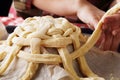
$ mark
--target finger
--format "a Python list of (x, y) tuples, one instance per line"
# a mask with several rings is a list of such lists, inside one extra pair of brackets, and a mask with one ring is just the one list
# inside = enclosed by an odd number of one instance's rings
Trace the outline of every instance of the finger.
[(110, 49), (110, 50), (115, 51), (117, 51), (118, 47), (120, 43), (120, 38), (119, 40), (120, 36), (120, 33), (119, 33), (115, 36), (114, 37), (112, 43), (112, 45)]
[(120, 27), (117, 28), (112, 31), (112, 33), (114, 36), (118, 34), (120, 31)]
[(105, 23), (103, 23), (102, 29), (105, 30), (106, 30), (110, 27)]
[(113, 35), (108, 31), (109, 32), (105, 32), (105, 41), (103, 45), (104, 45), (103, 48), (103, 50), (110, 50), (110, 47), (112, 43)]
[(87, 24), (88, 27), (93, 30), (95, 29), (93, 25)]
[(103, 45), (105, 40), (105, 36), (103, 32), (102, 32), (100, 37), (95, 46), (99, 48), (99, 49), (103, 49)]
[(120, 13), (118, 13), (113, 15), (107, 16), (103, 19), (103, 23), (108, 25), (109, 26), (119, 26), (120, 24), (119, 20), (120, 22)]
[(103, 23), (102, 30), (105, 32), (112, 32), (113, 28), (112, 30), (112, 26), (106, 25), (108, 24)]
[(105, 40), (105, 35), (103, 35), (103, 38), (100, 43), (99, 48), (99, 49), (104, 50), (104, 46)]

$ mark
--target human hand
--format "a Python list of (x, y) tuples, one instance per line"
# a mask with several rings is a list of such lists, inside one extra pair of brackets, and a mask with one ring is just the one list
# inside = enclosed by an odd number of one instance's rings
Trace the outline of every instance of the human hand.
[[(108, 50), (117, 51), (117, 49), (119, 45), (120, 41), (119, 36), (120, 38), (120, 32), (119, 34), (120, 30), (120, 22), (119, 24), (120, 18), (120, 12), (117, 13), (113, 15), (107, 16), (106, 16), (103, 21), (102, 32), (102, 34), (100, 38), (96, 44), (97, 47), (98, 45), (100, 49), (101, 48), (103, 50)], [(105, 12), (101, 10), (100, 10), (94, 6), (88, 3), (87, 2), (86, 6), (83, 7), (78, 10), (77, 15), (81, 21), (82, 21), (88, 25), (91, 29), (95, 29), (100, 19), (101, 19)]]
[(84, 6), (79, 8), (77, 12), (77, 15), (80, 20), (86, 24), (87, 24), (90, 29), (95, 29), (99, 21), (104, 14), (105, 12), (97, 8), (91, 4), (90, 3), (86, 3), (85, 5), (84, 3)]
[(108, 50), (117, 51), (120, 43), (120, 12), (117, 13), (109, 16), (106, 16), (103, 20), (103, 25), (102, 29), (103, 31), (101, 36), (97, 43), (97, 47), (99, 44), (99, 48), (103, 49), (104, 50)]

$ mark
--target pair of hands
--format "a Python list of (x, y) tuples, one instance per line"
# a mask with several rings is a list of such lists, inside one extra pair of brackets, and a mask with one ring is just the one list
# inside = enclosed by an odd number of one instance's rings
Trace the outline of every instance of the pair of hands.
[[(102, 32), (101, 36), (97, 43), (96, 42), (96, 46), (103, 50), (107, 50), (118, 51), (118, 49), (120, 42), (120, 12), (115, 13), (117, 14), (110, 15), (105, 17), (103, 21)], [(78, 14), (77, 15), (81, 21), (82, 20), (84, 23), (88, 24), (88, 25), (91, 29), (95, 29), (100, 19), (101, 19), (105, 12), (91, 5), (87, 7), (86, 7), (82, 10), (78, 11)]]

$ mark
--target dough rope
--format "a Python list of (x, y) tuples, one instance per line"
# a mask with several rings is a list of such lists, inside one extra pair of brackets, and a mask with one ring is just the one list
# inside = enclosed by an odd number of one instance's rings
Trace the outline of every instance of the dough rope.
[[(27, 69), (25, 73), (21, 78), (20, 80), (31, 80), (34, 75), (39, 66), (37, 66), (41, 63), (46, 64), (63, 64), (63, 68), (73, 77), (73, 80), (105, 80), (96, 74), (90, 69), (84, 56), (94, 45), (100, 36), (102, 31), (101, 30), (102, 25), (102, 21), (106, 15), (111, 15), (117, 12), (120, 8), (120, 3), (119, 3), (117, 4), (105, 13), (105, 14), (99, 22), (96, 29), (95, 30), (91, 36), (87, 40), (81, 32), (80, 28), (79, 28), (66, 20), (67, 19), (61, 18), (54, 18), (50, 16), (36, 17), (27, 18), (21, 25), (16, 28), (12, 34), (10, 34), (10, 35), (6, 41), (6, 43), (2, 45), (6, 45), (12, 50), (8, 51), (7, 49), (1, 50), (0, 51), (0, 58), (2, 61), (1, 60), (0, 71), (0, 75), (4, 75), (4, 73), (9, 66), (13, 59), (16, 57), (24, 59), (27, 61), (28, 61), (28, 65)], [(74, 69), (72, 62), (73, 60), (77, 60), (81, 69), (81, 72), (89, 78), (85, 78), (78, 76)], [(48, 49), (45, 48), (54, 48), (56, 49), (58, 53), (57, 54), (53, 54), (46, 50)], [(67, 47), (70, 45), (73, 45), (74, 49), (74, 51), (70, 53)], [(24, 47), (29, 47), (30, 51), (29, 52), (25, 52), (22, 48)], [(45, 50), (44, 51), (42, 47), (44, 47)], [(4, 56), (1, 55), (4, 54)]]

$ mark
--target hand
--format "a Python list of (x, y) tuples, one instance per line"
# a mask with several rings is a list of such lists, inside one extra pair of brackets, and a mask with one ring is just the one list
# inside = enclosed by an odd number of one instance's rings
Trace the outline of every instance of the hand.
[(100, 46), (98, 47), (104, 50), (108, 50), (117, 51), (118, 48), (120, 43), (120, 12), (117, 13), (106, 17), (105, 18), (103, 21), (103, 28), (102, 26), (103, 31), (100, 39), (98, 42), (100, 43), (96, 45), (99, 45)]
[[(120, 12), (119, 12), (115, 14), (110, 16), (105, 17), (103, 21), (102, 32), (102, 34), (96, 45), (103, 50), (108, 50), (117, 51), (117, 49), (119, 45), (120, 41), (119, 36), (120, 38), (120, 32), (119, 34), (120, 30), (120, 21), (119, 23), (120, 19)], [(96, 28), (97, 25), (102, 16), (103, 16), (105, 12), (97, 8), (89, 3), (87, 3), (86, 6), (83, 7), (79, 9), (78, 8), (77, 15), (81, 21), (83, 21), (85, 23), (92, 29)]]
[(91, 4), (90, 3), (86, 3), (84, 6), (79, 8), (77, 12), (77, 15), (81, 21), (87, 24), (89, 28), (94, 29), (95, 29), (99, 21), (104, 14), (105, 12), (97, 8)]

